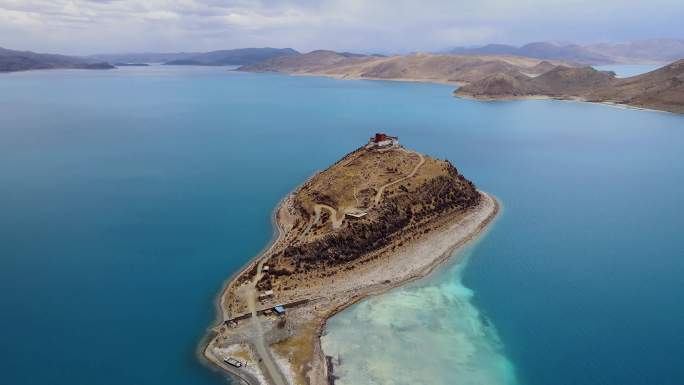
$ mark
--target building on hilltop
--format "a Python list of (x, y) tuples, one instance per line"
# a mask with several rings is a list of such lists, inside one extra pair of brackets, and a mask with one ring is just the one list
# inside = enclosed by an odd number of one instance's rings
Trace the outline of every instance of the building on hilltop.
[(386, 135), (385, 133), (376, 133), (375, 136), (371, 137), (368, 144), (365, 146), (368, 148), (378, 148), (389, 147), (393, 146), (398, 145), (398, 137)]

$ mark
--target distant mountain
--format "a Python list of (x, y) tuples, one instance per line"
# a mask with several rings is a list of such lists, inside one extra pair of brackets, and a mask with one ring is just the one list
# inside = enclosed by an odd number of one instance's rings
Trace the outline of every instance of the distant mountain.
[(511, 55), (523, 56), (519, 54), (520, 48), (515, 46), (502, 44), (489, 44), (484, 46), (478, 47), (457, 47), (450, 50), (447, 53), (455, 55)]
[(364, 62), (373, 57), (358, 54), (342, 53), (326, 50), (317, 50), (305, 54), (301, 54), (282, 56), (273, 58), (257, 63), (240, 67), (238, 70), (252, 72), (284, 72), (288, 73), (303, 72), (310, 72), (331, 67), (341, 63), (350, 64), (354, 62)]
[(635, 62), (647, 64), (654, 63), (670, 63), (684, 58), (684, 40), (670, 39), (654, 39), (620, 44), (597, 44), (586, 46), (588, 50), (613, 58), (617, 63), (626, 63)]
[(126, 62), (124, 63), (114, 63), (114, 66), (119, 67), (146, 67), (150, 65), (146, 63), (136, 63)]
[(675, 112), (684, 113), (684, 59), (648, 73), (628, 78), (616, 78), (613, 72), (598, 71), (590, 67), (576, 68), (560, 66), (537, 77), (530, 77), (521, 73), (513, 74), (498, 73), (464, 86), (456, 90), (455, 95), (484, 99), (503, 99), (533, 97), (546, 97), (562, 99), (577, 99), (598, 102), (607, 102)]
[(280, 49), (276, 48), (244, 48), (240, 49), (222, 50), (198, 54), (168, 61), (164, 64), (171, 65), (202, 65), (211, 66), (234, 65), (248, 65), (258, 63), (272, 58), (285, 56), (300, 55), (296, 50), (289, 48)]
[(61, 55), (36, 53), (28, 51), (19, 51), (0, 48), (0, 72), (7, 72), (42, 69), (109, 69), (116, 68), (109, 64), (85, 58)]
[(105, 54), (92, 55), (88, 58), (114, 63), (160, 63), (170, 65), (195, 65), (212, 66), (235, 65), (245, 65), (257, 63), (274, 57), (300, 54), (291, 48), (278, 49), (265, 47), (267, 48), (247, 48), (224, 50), (220, 50), (208, 52), (188, 52), (166, 53), (139, 53)]
[(179, 52), (177, 53), (133, 53), (111, 54), (100, 54), (87, 56), (89, 59), (103, 61), (111, 63), (165, 63), (170, 61), (187, 59), (194, 56), (202, 54), (198, 52), (192, 52), (188, 53), (184, 52)]
[(344, 78), (401, 80), (455, 83), (473, 82), (495, 73), (525, 73), (536, 76), (554, 67), (560, 63), (551, 63), (536, 59), (508, 56), (504, 57), (490, 56), (459, 56), (424, 54), (384, 57), (353, 54), (320, 50), (304, 54), (278, 57), (253, 65), (240, 67), (239, 70), (253, 72), (280, 72), (292, 74), (300, 74), (330, 76)]
[(135, 53), (113, 54), (101, 54), (84, 57), (77, 57), (61, 55), (39, 54), (27, 51), (15, 51), (0, 48), (0, 72), (16, 71), (34, 69), (65, 68), (91, 68), (95, 69), (116, 68), (108, 63), (116, 63), (116, 66), (141, 66), (147, 63), (161, 63), (171, 65), (195, 65), (212, 66), (235, 65), (252, 65), (273, 58), (283, 56), (300, 55), (300, 53), (290, 48), (281, 49), (273, 48), (249, 48), (213, 51), (204, 53), (196, 52), (188, 53), (184, 52), (176, 53)]
[(671, 62), (679, 59), (684, 58), (684, 40), (668, 39), (657, 39), (618, 44), (597, 44), (584, 46), (551, 42), (540, 42), (530, 43), (520, 47), (500, 44), (491, 44), (480, 47), (458, 47), (448, 51), (449, 54), (458, 55), (512, 55), (551, 60), (560, 60), (592, 65), (609, 64), (638, 64)]

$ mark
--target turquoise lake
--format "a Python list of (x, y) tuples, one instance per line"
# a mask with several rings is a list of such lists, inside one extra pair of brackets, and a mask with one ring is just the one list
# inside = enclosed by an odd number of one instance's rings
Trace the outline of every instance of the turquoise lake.
[[(583, 103), (541, 100), (501, 102), (481, 102), (451, 98), (452, 86), (239, 73), (220, 68), (156, 67), (102, 71), (40, 71), (0, 75), (0, 373), (2, 385), (59, 385), (224, 384), (226, 378), (199, 363), (196, 354), (198, 342), (215, 319), (214, 299), (226, 279), (262, 249), (273, 235), (269, 216), (279, 199), (311, 175), (365, 142), (377, 130), (399, 135), (402, 145), (450, 161), (480, 188), (497, 196), (504, 210), (487, 234), (453, 262), (429, 278), (357, 304), (331, 320), (324, 340), (341, 358), (339, 385), (351, 384), (362, 373), (370, 384), (674, 385), (682, 383), (684, 348), (684, 204), (684, 116)], [(417, 372), (398, 365), (415, 356)], [(366, 350), (354, 345), (360, 339), (377, 342)]]

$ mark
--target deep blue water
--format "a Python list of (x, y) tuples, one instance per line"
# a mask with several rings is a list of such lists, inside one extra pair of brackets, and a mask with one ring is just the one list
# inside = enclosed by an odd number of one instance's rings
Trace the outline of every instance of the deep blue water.
[(196, 344), (214, 318), (213, 300), (225, 280), (263, 247), (271, 237), (270, 212), (279, 199), (307, 177), (364, 142), (372, 132), (384, 130), (398, 135), (405, 146), (452, 161), (469, 179), (499, 198), (506, 208), (494, 227), (473, 251), (462, 282), (474, 291), (474, 303), (496, 326), (522, 385), (635, 384), (682, 384), (684, 348), (684, 251), (682, 198), (684, 189), (684, 116), (581, 103), (552, 101), (479, 102), (450, 98), (450, 86), (234, 73), (219, 69), (153, 67), (103, 71), (42, 71), (0, 75), (0, 383), (13, 384), (222, 384), (225, 380), (196, 361)]

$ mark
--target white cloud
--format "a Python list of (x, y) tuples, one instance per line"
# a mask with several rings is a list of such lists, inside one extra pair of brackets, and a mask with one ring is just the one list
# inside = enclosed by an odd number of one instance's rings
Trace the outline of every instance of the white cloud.
[(433, 50), (456, 45), (478, 44), (489, 42), (520, 43), (535, 40), (555, 40), (588, 41), (600, 39), (620, 40), (661, 36), (684, 37), (684, 28), (679, 18), (684, 12), (684, 4), (679, 0), (609, 0), (595, 1), (579, 0), (280, 0), (0, 0), (0, 46), (38, 50), (77, 53), (142, 50), (204, 50), (248, 46), (288, 46), (303, 50), (322, 48), (385, 52), (394, 51)]

